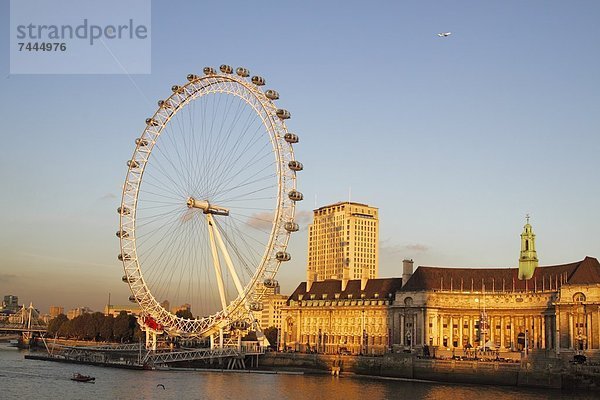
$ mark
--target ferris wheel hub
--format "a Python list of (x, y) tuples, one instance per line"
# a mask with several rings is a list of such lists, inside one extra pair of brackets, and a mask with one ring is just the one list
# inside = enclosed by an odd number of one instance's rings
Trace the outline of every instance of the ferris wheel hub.
[(211, 214), (227, 216), (229, 215), (229, 209), (212, 204), (207, 200), (197, 200), (192, 197), (189, 197), (186, 203), (189, 208), (196, 208), (202, 210), (204, 214)]

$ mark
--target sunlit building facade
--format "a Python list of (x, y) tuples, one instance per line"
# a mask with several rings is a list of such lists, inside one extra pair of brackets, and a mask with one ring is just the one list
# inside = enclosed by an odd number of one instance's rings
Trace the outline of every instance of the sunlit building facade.
[(309, 225), (308, 243), (307, 281), (322, 281), (328, 279), (361, 279), (365, 276), (370, 279), (377, 278), (379, 258), (378, 249), (379, 227), (378, 209), (365, 204), (350, 202), (341, 202), (319, 208), (313, 211), (313, 223)]
[(570, 356), (578, 352), (592, 354), (600, 352), (600, 264), (596, 258), (586, 257), (582, 260), (568, 264), (538, 267), (537, 255), (535, 251), (535, 236), (528, 221), (522, 234), (519, 268), (469, 268), (419, 267), (396, 295), (391, 310), (392, 341), (400, 348), (420, 347), (426, 345), (447, 349), (484, 348), (502, 351), (541, 351)]

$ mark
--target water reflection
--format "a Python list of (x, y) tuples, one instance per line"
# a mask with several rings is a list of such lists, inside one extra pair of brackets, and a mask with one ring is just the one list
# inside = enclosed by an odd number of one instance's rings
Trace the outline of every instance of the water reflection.
[[(155, 399), (168, 400), (172, 399), (257, 400), (308, 400), (312, 399), (343, 400), (416, 399), (439, 400), (466, 399), (489, 400), (568, 399), (574, 398), (574, 394), (557, 391), (525, 389), (510, 387), (440, 384), (344, 376), (337, 378), (326, 375), (298, 375), (199, 372), (137, 371), (68, 364), (55, 363), (22, 359), (25, 353), (0, 349), (0, 398), (13, 399), (45, 398), (64, 399)], [(69, 381), (73, 371), (97, 377), (95, 385)], [(598, 399), (598, 393), (584, 393), (575, 395), (579, 400)], [(163, 390), (158, 384), (165, 385)]]

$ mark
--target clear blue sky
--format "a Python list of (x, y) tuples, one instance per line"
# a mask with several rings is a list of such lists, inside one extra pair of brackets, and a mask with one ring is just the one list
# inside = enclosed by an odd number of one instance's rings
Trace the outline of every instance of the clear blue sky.
[[(152, 2), (152, 71), (151, 75), (8, 75), (8, 1), (0, 2), (0, 106), (3, 124), (0, 128), (0, 295), (13, 294), (47, 312), (50, 304), (62, 305), (67, 309), (81, 304), (100, 310), (111, 291), (114, 303), (126, 303), (128, 288), (121, 282), (122, 268), (116, 258), (119, 197), (134, 139), (143, 131), (145, 118), (154, 112), (157, 100), (169, 95), (171, 85), (184, 82), (188, 72), (201, 73), (203, 66), (241, 65), (266, 78), (269, 87), (280, 91), (279, 104), (293, 112), (288, 127), (301, 136), (295, 155), (306, 165), (297, 182), (306, 199), (299, 207), (305, 213), (319, 206), (349, 198), (380, 208), (380, 276), (400, 276), (402, 258), (414, 258), (416, 265), (442, 265), (462, 267), (516, 266), (525, 213), (531, 213), (541, 265), (561, 264), (600, 254), (600, 117), (600, 52), (598, 28), (600, 2), (594, 1), (500, 1), (306, 1)], [(279, 279), (287, 294), (305, 277), (306, 231), (294, 235), (290, 249), (294, 259), (280, 270)], [(438, 38), (436, 32), (452, 31), (450, 38)]]

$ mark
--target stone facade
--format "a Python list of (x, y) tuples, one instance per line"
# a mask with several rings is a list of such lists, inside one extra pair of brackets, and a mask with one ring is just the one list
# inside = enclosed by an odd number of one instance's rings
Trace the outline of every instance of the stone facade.
[(307, 289), (307, 282), (302, 282), (288, 300), (288, 304), (283, 310), (283, 325), (282, 347), (287, 350), (333, 354), (382, 354), (390, 349), (390, 308), (396, 291), (400, 289), (402, 282), (401, 278), (386, 278), (388, 279), (352, 280), (348, 281), (338, 280), (329, 280), (313, 283)]
[(544, 349), (559, 354), (563, 352), (572, 353), (576, 351), (592, 353), (600, 351), (600, 264), (596, 258), (586, 257), (583, 261), (562, 265), (536, 268), (530, 280), (517, 280), (518, 269), (465, 269), (426, 267), (419, 267), (403, 288), (397, 292), (391, 310), (392, 317), (391, 324), (393, 342), (406, 347), (434, 346), (447, 349), (459, 349), (483, 347), (505, 351)]

